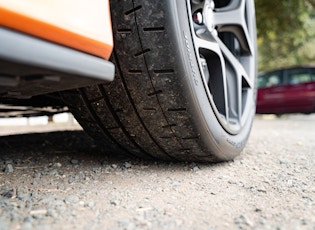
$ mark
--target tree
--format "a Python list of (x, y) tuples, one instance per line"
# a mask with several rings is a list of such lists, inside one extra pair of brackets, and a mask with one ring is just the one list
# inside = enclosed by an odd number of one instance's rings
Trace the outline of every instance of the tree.
[(315, 63), (315, 22), (314, 18), (315, 0), (308, 0), (304, 1), (298, 0), (284, 0), (280, 1), (270, 0), (255, 0), (256, 8), (257, 31), (258, 51), (259, 51), (258, 62), (260, 71), (287, 66)]

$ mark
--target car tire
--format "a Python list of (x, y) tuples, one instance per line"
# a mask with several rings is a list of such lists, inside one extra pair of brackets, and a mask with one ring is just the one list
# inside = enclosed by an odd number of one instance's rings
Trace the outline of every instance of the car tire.
[(122, 1), (110, 1), (115, 45), (111, 60), (116, 66), (115, 81), (108, 83), (91, 86), (62, 93), (64, 100), (84, 130), (101, 143), (110, 151), (121, 151), (145, 158), (178, 161), (216, 162), (232, 159), (242, 151), (248, 138), (255, 113), (256, 41), (254, 0), (221, 1), (201, 0), (178, 0), (170, 1), (124, 0)]

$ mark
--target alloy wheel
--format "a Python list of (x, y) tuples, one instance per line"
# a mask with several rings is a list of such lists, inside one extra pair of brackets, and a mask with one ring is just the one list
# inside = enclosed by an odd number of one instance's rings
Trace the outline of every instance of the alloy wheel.
[(188, 7), (190, 19), (191, 30), (200, 71), (203, 78), (203, 82), (208, 95), (209, 101), (222, 127), (228, 132), (235, 135), (241, 131), (247, 121), (252, 118), (253, 114), (251, 114), (255, 94), (256, 56), (256, 46), (255, 12), (253, 0), (191, 0)]

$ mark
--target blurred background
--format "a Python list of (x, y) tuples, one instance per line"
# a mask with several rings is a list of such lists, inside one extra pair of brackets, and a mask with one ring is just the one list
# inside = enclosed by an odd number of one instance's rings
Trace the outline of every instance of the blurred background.
[[(287, 0), (283, 1), (265, 0), (255, 0), (256, 8), (257, 37), (258, 53), (258, 71), (259, 73), (258, 82), (257, 105), (256, 112), (262, 114), (275, 114), (279, 117), (284, 114), (293, 113), (310, 114), (315, 112), (315, 11), (315, 0)], [(276, 69), (277, 71), (268, 72)]]
[(271, 0), (255, 0), (256, 8), (257, 37), (258, 43), (258, 72), (267, 71), (272, 69), (285, 67), (295, 65), (304, 65), (315, 64), (315, 0), (283, 0), (279, 1)]

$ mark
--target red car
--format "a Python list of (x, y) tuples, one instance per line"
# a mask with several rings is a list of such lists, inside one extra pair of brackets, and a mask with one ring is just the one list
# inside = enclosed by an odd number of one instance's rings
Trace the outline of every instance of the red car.
[(300, 66), (298, 67), (294, 67), (281, 69), (268, 72), (261, 74), (258, 78), (257, 113), (262, 114), (273, 114), (296, 113), (315, 113), (315, 66)]

